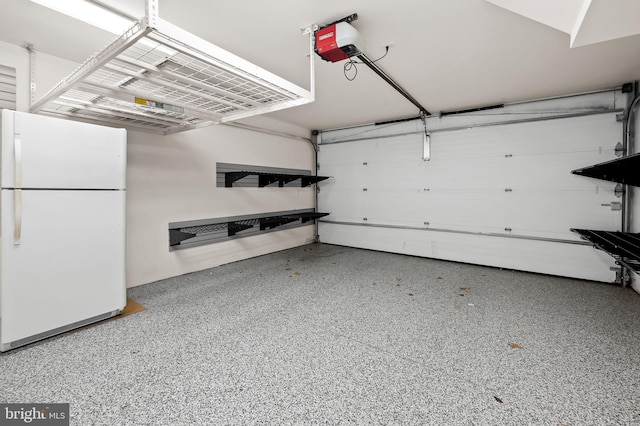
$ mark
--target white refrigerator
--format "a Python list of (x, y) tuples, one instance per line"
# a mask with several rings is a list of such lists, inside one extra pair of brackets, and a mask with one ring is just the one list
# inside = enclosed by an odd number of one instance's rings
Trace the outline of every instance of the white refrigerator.
[(126, 305), (125, 258), (126, 130), (111, 128), (7, 110), (2, 110), (0, 231), (0, 351), (5, 351), (91, 323), (118, 315)]

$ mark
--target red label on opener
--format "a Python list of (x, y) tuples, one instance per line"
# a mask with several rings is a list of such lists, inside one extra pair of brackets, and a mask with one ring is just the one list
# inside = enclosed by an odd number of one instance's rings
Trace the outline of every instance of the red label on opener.
[(347, 54), (338, 47), (336, 40), (336, 25), (332, 25), (330, 26), (319, 30), (315, 32), (316, 49), (317, 53), (324, 59), (333, 62), (335, 62), (349, 58)]

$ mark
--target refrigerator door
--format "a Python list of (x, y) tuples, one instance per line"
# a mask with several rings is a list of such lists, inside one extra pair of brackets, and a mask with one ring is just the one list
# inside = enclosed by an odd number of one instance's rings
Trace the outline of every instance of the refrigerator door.
[(15, 190), (2, 189), (0, 194), (2, 243), (0, 301), (1, 307), (0, 350), (4, 351), (88, 323), (115, 315), (124, 308), (126, 301), (125, 276), (125, 191), (45, 190), (22, 191), (22, 233), (20, 245), (13, 244), (14, 222), (13, 207)]
[(25, 189), (36, 188), (123, 189), (126, 183), (126, 130), (106, 127), (8, 110), (2, 110), (2, 159), (1, 170), (2, 188), (11, 188), (20, 187)]

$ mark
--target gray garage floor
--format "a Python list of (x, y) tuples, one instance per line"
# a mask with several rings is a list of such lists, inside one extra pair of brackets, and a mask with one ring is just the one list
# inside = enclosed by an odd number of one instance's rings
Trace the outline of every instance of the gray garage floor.
[(314, 244), (130, 289), (128, 296), (147, 307), (147, 311), (21, 348), (0, 356), (0, 402), (70, 402), (73, 424), (135, 425), (230, 424), (537, 424), (560, 425), (640, 424), (640, 296), (631, 290), (603, 284), (326, 245)]

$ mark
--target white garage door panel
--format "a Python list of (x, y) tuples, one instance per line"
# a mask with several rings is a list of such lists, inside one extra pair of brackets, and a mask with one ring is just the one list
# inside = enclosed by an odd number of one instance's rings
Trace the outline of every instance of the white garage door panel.
[(370, 226), (357, 226), (334, 224), (323, 222), (318, 225), (321, 241), (339, 245), (397, 253), (497, 267), (607, 282), (613, 282), (617, 276), (608, 268), (616, 266), (608, 255), (587, 245), (560, 244), (549, 242), (440, 232), (382, 228)]
[(496, 232), (503, 231), (507, 223), (505, 209), (497, 209), (495, 205), (504, 205), (506, 196), (504, 192), (494, 191), (482, 191), (472, 192), (468, 191), (438, 192), (429, 192), (425, 213), (430, 227), (458, 230), (485, 232)]
[(606, 282), (615, 282), (616, 274), (609, 268), (616, 268), (617, 266), (609, 255), (588, 245), (577, 245), (563, 244), (541, 241), (531, 241), (510, 239), (508, 249), (511, 255), (509, 268), (540, 273)]
[[(587, 245), (573, 244), (582, 241), (569, 228), (620, 230), (622, 218), (621, 211), (612, 211), (610, 204), (621, 201), (615, 194), (615, 183), (573, 175), (571, 170), (614, 159), (616, 146), (622, 139), (622, 123), (616, 121), (616, 111), (578, 117), (558, 118), (552, 115), (545, 120), (446, 130), (446, 119), (432, 118), (439, 130), (431, 132), (431, 160), (422, 162), (423, 141), (421, 133), (378, 138), (374, 127), (367, 130), (368, 140), (321, 144), (319, 152), (320, 174), (332, 176), (331, 180), (320, 183), (319, 210), (331, 213), (320, 226), (320, 239), (324, 242), (480, 264), (610, 282), (615, 280), (614, 260)], [(331, 132), (324, 132), (320, 140), (331, 140)], [(326, 222), (342, 222), (338, 226)]]
[(369, 222), (382, 223), (386, 221), (393, 220), (388, 224), (411, 226), (421, 226), (426, 221), (424, 195), (416, 191), (406, 190), (395, 191), (382, 189), (365, 192), (366, 202), (366, 213), (370, 214), (367, 218)]
[[(577, 235), (570, 231), (571, 228), (619, 230), (621, 222), (620, 211), (612, 211), (610, 207), (601, 205), (618, 199), (610, 195), (604, 194), (595, 194), (586, 199), (584, 195), (571, 192), (547, 192), (543, 194), (532, 191), (523, 191), (509, 194), (507, 226), (513, 229), (514, 234), (542, 237), (581, 240)], [(590, 212), (583, 214), (579, 212)]]
[(486, 190), (497, 189), (504, 191), (507, 177), (504, 158), (463, 159), (456, 161), (451, 160), (445, 161), (441, 161), (433, 154), (432, 159), (425, 168), (425, 185), (431, 190), (447, 191), (472, 190)]
[(366, 209), (364, 205), (363, 194), (357, 191), (341, 189), (335, 189), (323, 187), (318, 195), (318, 205), (326, 204), (326, 197), (330, 195), (332, 206), (331, 214), (332, 220), (339, 221), (361, 221), (364, 216)]

